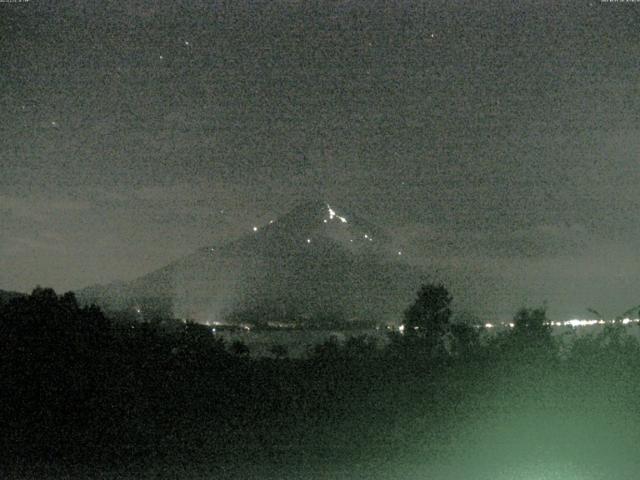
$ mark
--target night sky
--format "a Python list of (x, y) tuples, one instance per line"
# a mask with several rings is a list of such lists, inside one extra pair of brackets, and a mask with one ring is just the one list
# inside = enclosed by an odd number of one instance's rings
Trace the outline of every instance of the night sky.
[(341, 213), (355, 212), (388, 229), (404, 249), (403, 261), (421, 265), (451, 287), (459, 307), (483, 316), (510, 317), (519, 306), (548, 303), (551, 318), (587, 317), (586, 306), (612, 316), (640, 303), (640, 4), (591, 1), (394, 1), (91, 1), (32, 1), (0, 4), (0, 289), (30, 291), (37, 283), (63, 291), (98, 283), (135, 278), (201, 247), (243, 235), (306, 199), (325, 199)]

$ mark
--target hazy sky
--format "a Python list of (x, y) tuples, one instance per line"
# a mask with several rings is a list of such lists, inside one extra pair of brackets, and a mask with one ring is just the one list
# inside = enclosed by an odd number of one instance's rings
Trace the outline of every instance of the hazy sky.
[(481, 314), (509, 315), (522, 304), (535, 305), (547, 299), (552, 317), (585, 316), (588, 305), (614, 315), (640, 302), (640, 3), (605, 3), (597, 1), (250, 1), (32, 1), (0, 4), (0, 288), (27, 291), (38, 283), (63, 290), (141, 275), (201, 246), (238, 236), (308, 197), (325, 199), (347, 214), (351, 210), (389, 228), (405, 246), (407, 261), (424, 265), (450, 284), (460, 304)]

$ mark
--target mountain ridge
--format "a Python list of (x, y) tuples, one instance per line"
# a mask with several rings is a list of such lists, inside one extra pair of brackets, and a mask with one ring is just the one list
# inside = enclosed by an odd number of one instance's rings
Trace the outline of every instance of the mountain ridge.
[(271, 316), (302, 319), (329, 315), (346, 322), (388, 322), (399, 321), (402, 310), (410, 300), (423, 272), (400, 261), (396, 256), (388, 237), (381, 228), (354, 215), (344, 213), (325, 202), (313, 201), (299, 204), (280, 217), (264, 225), (254, 227), (250, 233), (217, 246), (203, 247), (161, 268), (128, 282), (119, 282), (104, 286), (91, 286), (77, 292), (80, 300), (86, 303), (95, 303), (108, 309), (147, 309), (141, 304), (164, 303), (174, 317), (193, 319), (200, 322), (228, 322), (230, 318), (238, 318), (238, 312), (272, 312)]

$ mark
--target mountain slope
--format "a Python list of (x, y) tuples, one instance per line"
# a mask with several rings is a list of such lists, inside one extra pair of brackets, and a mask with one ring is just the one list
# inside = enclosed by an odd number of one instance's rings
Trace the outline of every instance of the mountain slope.
[(167, 266), (127, 283), (114, 284), (104, 287), (92, 287), (77, 293), (80, 299), (111, 308), (139, 308), (143, 310), (163, 304), (177, 318), (192, 318), (200, 322), (251, 321), (289, 321), (308, 322), (321, 318), (346, 322), (359, 321), (377, 322), (398, 321), (404, 307), (411, 301), (422, 273), (401, 262), (381, 228), (354, 216), (344, 215), (322, 202), (309, 202), (299, 205), (278, 219), (254, 230), (250, 234), (216, 247), (205, 247)]

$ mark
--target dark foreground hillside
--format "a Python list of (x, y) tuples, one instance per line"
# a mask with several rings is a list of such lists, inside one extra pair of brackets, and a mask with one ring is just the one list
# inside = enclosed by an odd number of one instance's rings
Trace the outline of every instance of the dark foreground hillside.
[(170, 332), (148, 324), (112, 323), (96, 308), (79, 308), (72, 295), (57, 296), (52, 290), (40, 289), (0, 307), (1, 362), (0, 445), (4, 478), (197, 479), (229, 478), (248, 479), (511, 479), (518, 478), (573, 479), (636, 478), (640, 469), (640, 347), (621, 327), (609, 328), (604, 334), (558, 344), (541, 323), (539, 310), (519, 312), (515, 330), (482, 344), (472, 329), (449, 326), (447, 348), (440, 338), (419, 334), (393, 338), (386, 350), (378, 350), (365, 338), (320, 344), (307, 359), (289, 359), (283, 351), (271, 358), (254, 359), (240, 345), (226, 346), (202, 326), (188, 324)]

